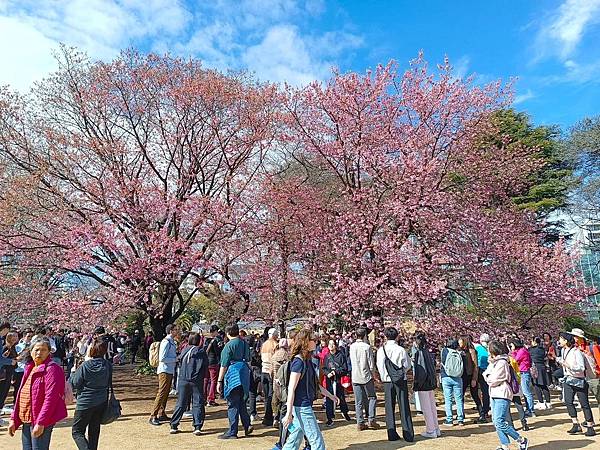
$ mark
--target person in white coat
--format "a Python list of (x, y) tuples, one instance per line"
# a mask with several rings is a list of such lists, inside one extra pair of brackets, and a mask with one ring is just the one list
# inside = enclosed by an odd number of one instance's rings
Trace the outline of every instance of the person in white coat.
[(386, 421), (387, 432), (389, 441), (395, 441), (401, 439), (396, 431), (395, 418), (395, 406), (397, 401), (399, 407), (401, 418), (403, 438), (406, 442), (414, 442), (414, 430), (411, 415), (406, 374), (412, 365), (408, 354), (405, 349), (396, 342), (398, 335), (398, 331), (393, 327), (389, 327), (384, 330), (385, 342), (377, 351), (377, 368), (384, 386)]

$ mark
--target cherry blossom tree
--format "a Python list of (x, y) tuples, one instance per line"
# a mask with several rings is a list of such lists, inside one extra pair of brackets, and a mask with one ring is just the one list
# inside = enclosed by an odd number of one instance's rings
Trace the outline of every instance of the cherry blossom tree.
[(244, 75), (225, 75), (203, 68), (198, 61), (125, 52), (110, 63), (92, 62), (74, 50), (63, 49), (58, 71), (36, 85), (30, 94), (23, 97), (4, 88), (0, 93), (0, 155), (12, 181), (1, 190), (2, 215), (11, 219), (0, 224), (0, 252), (19, 270), (43, 268), (85, 279), (95, 293), (93, 299), (63, 297), (49, 313), (58, 317), (88, 314), (91, 307), (98, 316), (101, 310), (116, 313), (135, 307), (147, 314), (156, 336), (162, 336), (165, 326), (181, 314), (192, 295), (183, 296), (181, 286), (190, 280), (197, 290), (226, 270), (228, 246), (235, 244), (239, 229), (254, 212), (253, 180), (260, 173), (265, 153), (274, 138), (279, 104), (276, 86), (257, 84)]
[[(472, 85), (471, 80), (454, 79), (449, 62), (439, 67), (439, 74), (432, 73), (420, 57), (405, 74), (399, 75), (393, 63), (363, 76), (353, 73), (336, 75), (325, 85), (314, 83), (305, 89), (290, 93), (288, 104), (289, 140), (298, 144), (297, 157), (319, 174), (329, 174), (329, 192), (319, 213), (327, 212), (317, 223), (325, 229), (318, 243), (320, 256), (312, 274), (322, 293), (316, 303), (317, 315), (325, 321), (337, 315), (353, 323), (381, 324), (386, 321), (417, 318), (426, 323), (439, 316), (436, 312), (456, 309), (447, 300), (451, 287), (485, 288), (487, 303), (479, 305), (470, 298), (468, 304), (482, 314), (472, 316), (501, 325), (510, 322), (512, 327), (526, 327), (563, 302), (571, 306), (580, 293), (573, 289), (570, 258), (558, 246), (556, 250), (541, 249), (538, 236), (523, 213), (514, 212), (509, 198), (525, 183), (527, 177), (540, 163), (533, 157), (535, 149), (507, 144), (501, 139), (491, 144), (487, 138), (496, 131), (489, 116), (510, 101), (510, 92), (497, 83), (482, 87)], [(488, 234), (488, 229), (500, 230), (511, 216), (522, 225), (502, 233)], [(518, 247), (530, 251), (526, 258), (511, 259)], [(494, 244), (495, 258), (480, 257), (490, 250)], [(507, 314), (518, 304), (521, 315)], [(475, 236), (470, 248), (464, 243)], [(514, 264), (522, 268), (511, 272)], [(556, 263), (552, 270), (547, 263)]]

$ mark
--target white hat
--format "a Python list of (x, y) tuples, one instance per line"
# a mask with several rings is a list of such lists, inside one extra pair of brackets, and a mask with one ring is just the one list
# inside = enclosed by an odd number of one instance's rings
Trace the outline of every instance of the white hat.
[(585, 334), (584, 331), (578, 328), (573, 328), (570, 332), (571, 335), (576, 336), (581, 338), (585, 338)]
[(278, 336), (279, 334), (278, 330), (275, 328), (270, 328), (268, 331), (268, 335), (269, 337)]

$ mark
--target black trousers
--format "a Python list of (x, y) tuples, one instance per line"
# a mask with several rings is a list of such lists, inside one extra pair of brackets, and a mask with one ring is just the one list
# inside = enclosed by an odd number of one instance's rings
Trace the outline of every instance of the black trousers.
[(477, 408), (477, 410), (480, 416), (482, 415), (482, 404), (481, 400), (479, 396), (479, 389), (477, 383), (474, 388), (471, 385), (473, 378), (472, 374), (470, 375), (465, 374), (463, 377), (463, 398), (468, 387), (471, 396)]
[(575, 395), (577, 395), (582, 411), (583, 411), (586, 422), (593, 422), (593, 417), (589, 402), (589, 390), (588, 383), (585, 381), (583, 388), (574, 387), (565, 383), (563, 384), (564, 402), (567, 408), (567, 412), (571, 418), (577, 418), (577, 412), (573, 403)]
[[(72, 428), (72, 437), (79, 450), (97, 450), (99, 438), (102, 417), (106, 408), (107, 402), (105, 402), (100, 405), (90, 408), (82, 410), (75, 410)], [(87, 428), (88, 437), (84, 436)]]
[(262, 423), (263, 425), (270, 426), (272, 425), (274, 420), (272, 407), (273, 385), (271, 377), (268, 373), (261, 373), (261, 378), (260, 380), (262, 385), (263, 391), (265, 408), (264, 417)]
[(170, 423), (171, 428), (177, 428), (184, 414), (190, 407), (190, 400), (192, 407), (193, 425), (195, 429), (201, 429), (204, 423), (205, 415), (205, 407), (203, 389), (204, 383), (204, 379), (202, 379), (197, 383), (180, 380), (178, 386), (178, 396), (176, 405)]
[(489, 414), (490, 410), (490, 403), (489, 386), (485, 380), (483, 376), (483, 371), (480, 371), (478, 375), (478, 387), (481, 391), (482, 395), (482, 404), (481, 408), (480, 415), (485, 416)]
[(0, 410), (5, 406), (5, 402), (7, 397), (10, 390), (11, 385), (14, 372), (14, 366), (5, 366), (5, 370), (6, 376), (4, 380), (0, 381)]
[(250, 376), (249, 394), (246, 405), (250, 416), (254, 415), (255, 417), (257, 414), (257, 404), (258, 386), (260, 382), (260, 376), (257, 371), (253, 366)]
[(544, 385), (542, 385), (534, 384), (534, 388), (536, 395), (537, 398), (540, 403), (545, 402), (550, 403), (551, 400), (548, 386)]
[(398, 382), (384, 382), (386, 426), (388, 435), (388, 440), (397, 440), (399, 437), (396, 431), (395, 416), (395, 411), (396, 403), (398, 403), (401, 419), (403, 435), (403, 439), (408, 442), (414, 442), (414, 431), (410, 409), (408, 393), (408, 385), (406, 379)]
[(139, 347), (132, 347), (131, 352), (132, 355), (131, 364), (135, 364), (135, 359), (139, 350)]
[[(325, 377), (326, 381), (326, 388), (330, 393), (334, 394), (334, 384), (335, 386), (335, 394), (339, 399), (339, 408), (342, 413), (348, 413), (349, 409), (345, 397), (345, 390), (338, 380), (332, 380), (331, 378)], [(326, 414), (328, 420), (333, 420), (335, 413), (335, 406), (332, 400), (326, 398), (325, 402)]]

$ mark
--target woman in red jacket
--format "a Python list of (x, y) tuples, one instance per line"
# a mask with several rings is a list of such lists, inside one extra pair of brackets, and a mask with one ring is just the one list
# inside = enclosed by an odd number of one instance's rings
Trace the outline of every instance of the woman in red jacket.
[(23, 450), (35, 449), (44, 450), (49, 449), (52, 430), (55, 424), (68, 416), (64, 398), (65, 386), (65, 376), (62, 367), (52, 361), (50, 341), (45, 337), (40, 337), (32, 341), (30, 354), (33, 360), (26, 365), (21, 386), (17, 395), (17, 400), (9, 424), (9, 433), (12, 437), (18, 428), (23, 424), (22, 441)]

